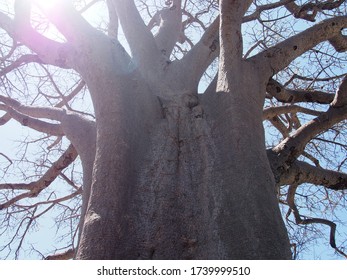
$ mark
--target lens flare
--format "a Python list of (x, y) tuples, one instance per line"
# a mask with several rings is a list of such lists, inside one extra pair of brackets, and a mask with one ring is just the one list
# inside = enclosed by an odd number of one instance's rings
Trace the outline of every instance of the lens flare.
[(44, 10), (51, 10), (59, 0), (34, 0), (33, 2), (37, 4), (37, 6), (43, 9)]

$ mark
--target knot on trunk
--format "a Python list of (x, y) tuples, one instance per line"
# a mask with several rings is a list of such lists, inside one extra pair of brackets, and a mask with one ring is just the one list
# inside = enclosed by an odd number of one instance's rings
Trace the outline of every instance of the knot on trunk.
[(163, 114), (163, 118), (167, 118), (167, 114), (178, 117), (183, 112), (189, 113), (193, 112), (194, 115), (202, 116), (202, 110), (199, 105), (199, 101), (197, 93), (183, 92), (183, 93), (167, 95), (158, 97), (159, 102), (162, 108)]

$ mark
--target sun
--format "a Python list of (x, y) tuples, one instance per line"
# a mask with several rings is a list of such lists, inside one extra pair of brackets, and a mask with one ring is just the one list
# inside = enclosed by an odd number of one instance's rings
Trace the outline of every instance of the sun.
[(37, 4), (38, 7), (44, 10), (51, 10), (59, 0), (33, 0), (34, 3)]

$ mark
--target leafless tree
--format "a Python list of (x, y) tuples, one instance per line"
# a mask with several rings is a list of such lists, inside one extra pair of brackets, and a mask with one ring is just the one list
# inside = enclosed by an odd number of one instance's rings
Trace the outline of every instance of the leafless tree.
[[(46, 217), (54, 218), (58, 241), (44, 252), (31, 243), (31, 250), (48, 259), (291, 259), (327, 229), (329, 244), (340, 257), (347, 257), (343, 247), (347, 245), (342, 218), (338, 214), (346, 208), (347, 168), (346, 120), (347, 116), (347, 36), (347, 1), (239, 0), (148, 0), (91, 0), (61, 1), (17, 0), (0, 2), (0, 122), (3, 139), (14, 134), (6, 128), (17, 123), (30, 131), (19, 140), (16, 153), (0, 148), (1, 177), (0, 192), (1, 233), (9, 237), (0, 248), (3, 256), (19, 258), (31, 233), (39, 229)], [(337, 225), (342, 229), (342, 237), (337, 241), (336, 233)]]

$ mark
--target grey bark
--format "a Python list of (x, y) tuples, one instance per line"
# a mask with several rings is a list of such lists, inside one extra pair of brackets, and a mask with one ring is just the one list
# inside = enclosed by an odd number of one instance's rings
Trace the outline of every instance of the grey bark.
[[(242, 58), (242, 45), (241, 26), (244, 15), (252, 1), (220, 0), (220, 21), (215, 21), (200, 42), (179, 62), (171, 63), (162, 52), (165, 27), (178, 37), (177, 15), (168, 17), (169, 22), (155, 38), (147, 28), (138, 13), (132, 0), (109, 0), (109, 4), (115, 9), (133, 55), (127, 54), (115, 36), (110, 38), (91, 27), (66, 1), (49, 17), (69, 42), (61, 45), (53, 44), (55, 51), (51, 57), (45, 49), (30, 41), (23, 31), (16, 35), (46, 62), (57, 65), (57, 58), (62, 57), (64, 66), (73, 68), (81, 74), (91, 93), (96, 116), (96, 124), (82, 125), (85, 131), (74, 130), (83, 120), (66, 115), (61, 121), (62, 128), (80, 154), (84, 171), (86, 190), (83, 204), (80, 239), (76, 259), (291, 259), (288, 236), (278, 208), (274, 174), (284, 163), (290, 156), (291, 164), (300, 153), (302, 146), (296, 143), (297, 150), (293, 155), (283, 148), (285, 143), (269, 154), (272, 159), (276, 152), (285, 156), (280, 163), (270, 166), (265, 147), (262, 110), (269, 79), (294, 59), (318, 43), (335, 38), (347, 24), (346, 16), (321, 23), (247, 60)], [(216, 56), (219, 50), (219, 67), (218, 80), (209, 89), (209, 93), (201, 96), (197, 95), (197, 83), (204, 70)], [(317, 118), (331, 117), (336, 121), (343, 108), (338, 107)], [(175, 42), (166, 42), (165, 49), (170, 53)], [(27, 30), (28, 21), (20, 21), (21, 30)], [(305, 141), (312, 138), (303, 131), (300, 137)], [(196, 65), (192, 64), (198, 56), (203, 56)], [(0, 17), (9, 27), (10, 19)], [(296, 140), (287, 138), (289, 145)], [(53, 42), (43, 40), (47, 46)]]
[[(182, 79), (177, 66), (166, 65), (162, 70), (160, 84), (152, 84), (156, 77), (149, 77), (151, 69), (143, 76), (135, 70), (130, 73), (120, 73), (121, 80), (117, 74), (101, 72), (103, 81), (110, 81), (102, 84), (94, 82), (99, 79), (94, 68), (93, 76), (86, 65), (80, 68), (94, 99), (97, 122), (97, 148), (92, 190), (77, 258), (117, 259), (290, 259), (288, 237), (278, 209), (273, 178), (265, 150), (261, 108), (264, 96), (260, 96), (245, 107), (243, 102), (247, 92), (265, 92), (265, 84), (258, 77), (259, 70), (251, 64), (245, 64), (243, 73), (235, 78), (238, 91), (233, 94), (216, 93), (211, 101), (202, 100)], [(104, 75), (114, 75), (107, 80)], [(258, 162), (250, 167), (249, 162)], [(110, 64), (102, 68), (113, 68)], [(143, 60), (139, 51), (139, 61)], [(264, 86), (259, 89), (259, 81)], [(118, 84), (112, 84), (116, 79)]]

